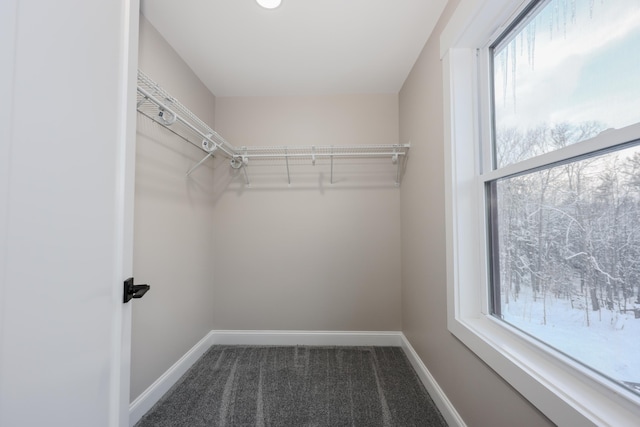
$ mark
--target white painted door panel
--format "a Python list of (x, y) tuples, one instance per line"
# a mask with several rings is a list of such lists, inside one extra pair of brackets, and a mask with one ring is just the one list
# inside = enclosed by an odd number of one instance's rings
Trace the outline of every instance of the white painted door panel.
[(135, 76), (138, 1), (2, 0), (0, 7), (1, 104), (0, 115), (0, 393), (0, 427), (29, 426), (126, 426), (128, 407), (129, 307), (122, 304), (122, 282), (131, 272), (133, 169), (135, 111), (128, 76)]

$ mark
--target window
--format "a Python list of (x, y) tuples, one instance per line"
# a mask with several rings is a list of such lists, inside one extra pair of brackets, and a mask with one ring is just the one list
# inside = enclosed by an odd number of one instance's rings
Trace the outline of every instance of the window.
[[(494, 174), (486, 183), (489, 212), (492, 314), (631, 390), (640, 393), (640, 242), (640, 148), (634, 140), (608, 141), (615, 131), (640, 121), (640, 3), (634, 0), (606, 1), (540, 1), (518, 19), (489, 50), (493, 91), (491, 152)], [(581, 154), (560, 152), (561, 148), (591, 140), (607, 129), (598, 144)], [(529, 171), (525, 161), (551, 152), (540, 165)], [(517, 165), (505, 173), (500, 172), (508, 165)]]
[(521, 3), (507, 0), (462, 1), (440, 39), (444, 78), (447, 182), (449, 329), (479, 356), (557, 424), (633, 425), (640, 416), (640, 299), (640, 53), (640, 0), (552, 0)]

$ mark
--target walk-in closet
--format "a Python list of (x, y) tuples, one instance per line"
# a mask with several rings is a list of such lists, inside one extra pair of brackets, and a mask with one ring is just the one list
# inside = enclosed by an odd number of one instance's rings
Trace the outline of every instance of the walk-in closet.
[[(208, 335), (212, 341), (227, 344), (221, 336), (226, 332), (273, 331), (275, 338), (261, 337), (261, 344), (315, 344), (307, 338), (285, 340), (276, 334), (293, 331), (327, 334), (316, 343), (332, 345), (331, 334), (371, 335), (369, 342), (350, 341), (346, 335), (343, 345), (371, 345), (382, 335), (379, 345), (388, 345), (394, 338), (389, 335), (401, 330), (400, 188), (409, 163), (410, 141), (400, 141), (398, 131), (398, 97), (396, 93), (303, 95), (297, 96), (214, 96), (146, 16), (140, 18), (137, 94), (137, 140), (134, 239), (134, 275), (138, 281), (150, 284), (151, 290), (141, 299), (133, 302), (131, 400), (143, 394), (157, 379)], [(150, 15), (161, 6), (142, 3)], [(247, 13), (263, 13), (252, 4)], [(274, 19), (266, 12), (260, 19)]]
[[(599, 19), (608, 28), (586, 50), (599, 50), (600, 41), (630, 40), (619, 71), (630, 80), (611, 78), (611, 85), (636, 94), (637, 40), (621, 36), (638, 33), (640, 10), (636, 0), (619, 0), (630, 10), (615, 27), (601, 9), (620, 10), (608, 0), (178, 0), (1, 0), (0, 5), (0, 267), (0, 427), (297, 426), (469, 426), (634, 425), (640, 414), (636, 380), (618, 384), (500, 320), (500, 281), (491, 276), (498, 237), (488, 223), (498, 200), (491, 185), (583, 161), (639, 144), (640, 124), (598, 132), (592, 139), (492, 170), (496, 149), (479, 143), (494, 131), (490, 89), (512, 108), (525, 109), (512, 86), (518, 57), (533, 68), (546, 65), (533, 46), (543, 47), (542, 27), (560, 41), (579, 19)], [(532, 98), (551, 98), (580, 81), (575, 66), (559, 67), (567, 81), (556, 89), (531, 89)], [(586, 266), (586, 251), (572, 253), (569, 262)], [(615, 309), (631, 323), (637, 306)], [(582, 52), (576, 49), (558, 59), (569, 62)], [(623, 279), (613, 274), (607, 278), (613, 289)], [(543, 215), (514, 215), (530, 222)], [(571, 223), (571, 233), (588, 229)], [(535, 189), (523, 185), (520, 197)], [(604, 361), (619, 369), (616, 357)], [(603, 211), (613, 207), (597, 198)], [(569, 231), (553, 238), (569, 240)], [(532, 241), (524, 235), (520, 248)]]

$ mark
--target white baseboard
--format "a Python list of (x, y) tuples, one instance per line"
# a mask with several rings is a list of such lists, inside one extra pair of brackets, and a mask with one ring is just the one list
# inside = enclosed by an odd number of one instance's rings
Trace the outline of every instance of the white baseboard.
[(373, 332), (365, 331), (359, 332), (337, 331), (242, 331), (214, 330), (209, 333), (162, 375), (130, 404), (130, 423), (131, 427), (140, 420), (149, 409), (159, 401), (162, 397), (212, 345), (305, 345), (328, 346), (385, 346), (402, 347), (410, 362), (438, 408), (449, 425), (453, 426), (466, 427), (464, 422), (417, 354), (405, 336), (400, 332)]
[(212, 345), (214, 333), (211, 331), (163, 374), (139, 396), (130, 404), (129, 413), (129, 425), (131, 427), (141, 419), (163, 396)]
[(300, 345), (323, 346), (391, 346), (400, 347), (402, 343), (402, 333), (393, 331), (388, 332), (352, 331), (238, 331), (221, 330), (212, 332), (214, 344), (225, 345)]
[(409, 342), (403, 333), (401, 345), (406, 355), (432, 399), (440, 411), (449, 426), (467, 427), (464, 421), (447, 397)]

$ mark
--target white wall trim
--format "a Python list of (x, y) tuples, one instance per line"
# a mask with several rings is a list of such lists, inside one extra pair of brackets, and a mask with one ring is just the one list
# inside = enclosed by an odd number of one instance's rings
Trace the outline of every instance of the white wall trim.
[(163, 396), (187, 371), (214, 343), (214, 331), (211, 331), (163, 374), (130, 404), (129, 415), (129, 427), (134, 426)]
[(465, 423), (451, 402), (440, 387), (406, 337), (403, 333), (401, 346), (424, 386), (445, 419), (449, 426), (467, 427)]
[(326, 346), (389, 346), (400, 347), (402, 342), (402, 333), (394, 331), (384, 332), (357, 331), (246, 331), (221, 330), (212, 332), (214, 344), (229, 345), (303, 345)]
[(453, 426), (466, 427), (464, 422), (402, 332), (394, 331), (373, 332), (368, 331), (250, 331), (213, 330), (201, 340), (130, 404), (129, 426), (133, 427), (163, 396), (212, 345), (301, 345), (324, 346), (382, 346), (401, 347), (436, 405), (449, 425)]

